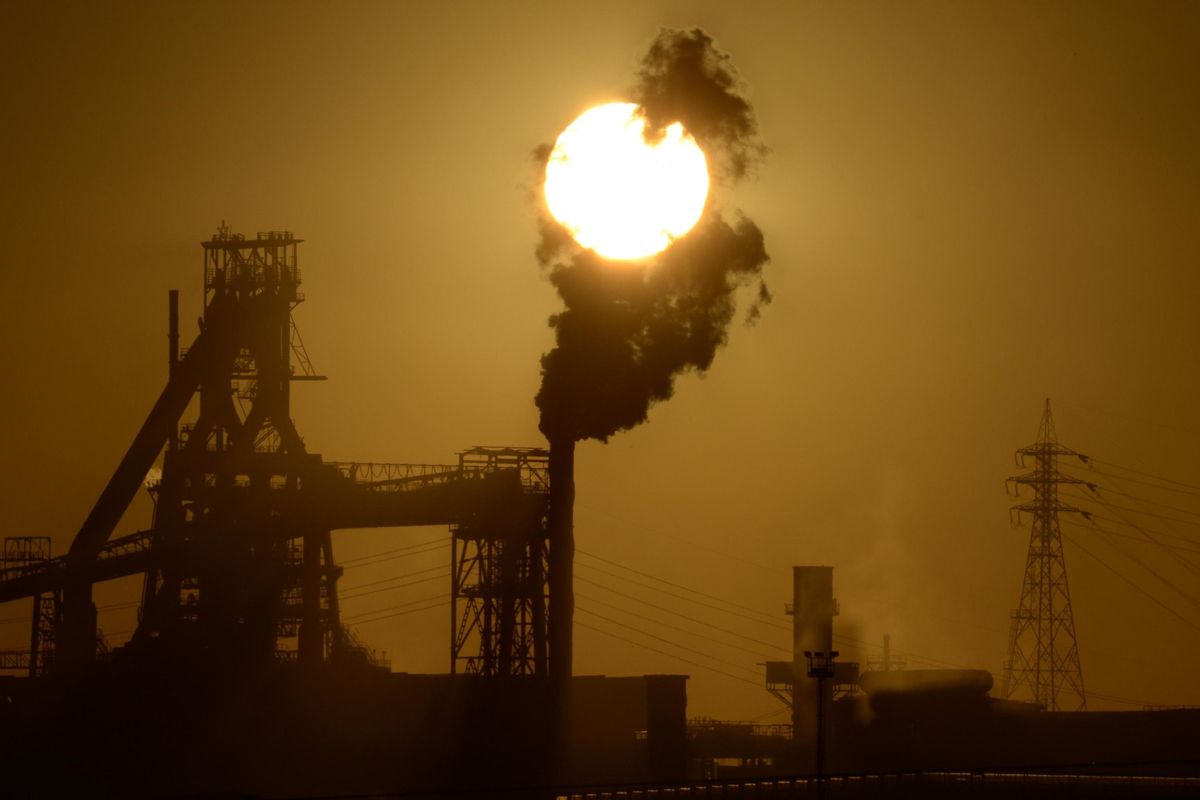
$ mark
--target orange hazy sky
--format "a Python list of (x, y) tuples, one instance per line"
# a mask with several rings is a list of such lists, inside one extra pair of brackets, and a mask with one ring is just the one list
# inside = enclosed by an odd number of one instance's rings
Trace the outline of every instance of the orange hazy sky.
[[(578, 673), (688, 672), (692, 715), (779, 718), (755, 664), (786, 649), (791, 564), (832, 564), (842, 611), (835, 629), (844, 658), (876, 657), (885, 632), (910, 666), (965, 665), (1000, 672), (1010, 610), (1018, 601), (1028, 530), (1010, 526), (1004, 487), (1017, 448), (1033, 441), (1043, 398), (1054, 397), (1061, 440), (1084, 453), (1193, 486), (1175, 494), (1132, 482), (1109, 485), (1172, 507), (1141, 518), (1173, 548), (1063, 526), (1084, 674), (1094, 709), (1200, 703), (1192, 665), (1200, 656), (1200, 488), (1198, 395), (1200, 151), (1200, 6), (1188, 3), (339, 3), (9, 4), (0, 76), (4, 177), (0, 194), (4, 439), (0, 493), (5, 535), (48, 535), (64, 551), (166, 380), (166, 290), (182, 288), (185, 339), (200, 312), (200, 242), (225, 219), (238, 231), (295, 230), (308, 300), (295, 313), (314, 365), (331, 380), (294, 390), (294, 418), (310, 450), (335, 460), (443, 462), (471, 444), (540, 444), (533, 398), (558, 299), (535, 263), (537, 178), (530, 153), (590, 105), (622, 97), (657, 26), (703, 26), (745, 77), (770, 154), (755, 176), (724, 198), (759, 223), (773, 259), (765, 274), (777, 298), (754, 328), (736, 325), (708, 375), (680, 379), (676, 398), (653, 409), (649, 423), (606, 444), (581, 443), (577, 469), (578, 620), (738, 676), (740, 680), (582, 628), (575, 635)], [(445, 671), (449, 613), (444, 609), (370, 623), (358, 631), (404, 671)], [(620, 581), (598, 556), (778, 617), (765, 626)], [(441, 530), (335, 533), (344, 560), (445, 534)], [(345, 586), (448, 562), (448, 550), (346, 571)], [(448, 580), (347, 601), (347, 615), (448, 591)], [(743, 632), (765, 644), (749, 644), (632, 603), (630, 595)], [(0, 608), (2, 646), (21, 646), (26, 604)], [(119, 643), (134, 625), (131, 609), (106, 609), (100, 623)], [(136, 580), (98, 590), (101, 605), (136, 598)], [(124, 533), (150, 524), (144, 497), (122, 523)], [(655, 632), (671, 646), (588, 613)]]

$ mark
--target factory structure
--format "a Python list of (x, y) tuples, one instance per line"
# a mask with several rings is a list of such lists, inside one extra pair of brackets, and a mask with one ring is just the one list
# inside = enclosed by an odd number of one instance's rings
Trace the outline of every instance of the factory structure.
[[(0, 566), (0, 603), (29, 605), (29, 646), (0, 654), (0, 744), (17, 787), (35, 793), (87, 786), (98, 793), (241, 792), (282, 795), (627, 785), (702, 786), (712, 782), (953, 770), (1022, 770), (1070, 764), (1075, 771), (1138, 771), (1161, 776), (1194, 775), (1200, 760), (1200, 711), (1075, 712), (1084, 703), (1073, 626), (1053, 550), (1059, 505), (1054, 459), (1075, 455), (1054, 443), (1052, 423), (1030, 454), (1038, 469), (1018, 480), (1036, 490), (1028, 589), (1015, 616), (1005, 685), (1032, 689), (1030, 701), (992, 697), (993, 677), (979, 670), (909, 670), (891, 660), (861, 665), (839, 657), (832, 638), (838, 608), (831, 566), (795, 566), (791, 603), (793, 658), (763, 665), (764, 688), (788, 707), (791, 723), (774, 726), (688, 720), (686, 675), (576, 676), (572, 671), (573, 447), (471, 447), (444, 464), (335, 462), (308, 451), (290, 413), (291, 383), (318, 380), (291, 315), (303, 298), (296, 236), (278, 231), (243, 237), (224, 227), (203, 246), (204, 308), (198, 335), (186, 345), (180, 334), (178, 292), (169, 292), (167, 383), (65, 554), (53, 554), (48, 537), (7, 537)], [(342, 621), (332, 530), (444, 525), (452, 545), (448, 672), (429, 675), (396, 673)], [(92, 585), (127, 576), (142, 576), (137, 628), (128, 643), (111, 648), (98, 626)], [(143, 531), (117, 535), (116, 527), (138, 492), (149, 489), (154, 517)], [(1039, 662), (1048, 642), (1051, 668)]]

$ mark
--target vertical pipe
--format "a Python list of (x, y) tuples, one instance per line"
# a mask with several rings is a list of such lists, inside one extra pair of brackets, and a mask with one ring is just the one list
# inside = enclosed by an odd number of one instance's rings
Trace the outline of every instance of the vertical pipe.
[(517, 574), (516, 542), (506, 538), (496, 543), (499, 550), (496, 566), (498, 570), (497, 583), (499, 590), (499, 616), (497, 636), (497, 675), (508, 676), (512, 674), (515, 667), (512, 659), (514, 644), (517, 603)]
[(575, 443), (572, 438), (562, 437), (551, 440), (549, 463), (550, 493), (548, 514), (549, 522), (549, 618), (550, 674), (555, 683), (565, 689), (572, 675), (573, 579), (574, 540), (573, 535), (574, 469), (574, 455)]
[(458, 562), (458, 534), (452, 530), (450, 559), (451, 589), (450, 618), (450, 641), (451, 645), (449, 673), (454, 676), (457, 671), (457, 664), (459, 651), (457, 618), (458, 614), (458, 600), (460, 592)]
[(342, 651), (342, 626), (340, 620), (340, 608), (338, 598), (338, 588), (337, 584), (340, 577), (334, 558), (332, 544), (331, 531), (323, 530), (320, 535), (320, 547), (322, 555), (322, 566), (323, 584), (327, 601), (327, 621), (330, 631), (331, 658), (336, 652)]
[(41, 654), (40, 644), (41, 618), (41, 608), (42, 594), (36, 594), (33, 598), (33, 609), (30, 648), (29, 677), (37, 677), (39, 673), (38, 664)]
[(825, 566), (793, 566), (793, 573), (793, 717), (793, 736), (807, 745), (816, 745), (807, 738), (812, 735), (815, 720), (828, 687), (806, 678), (808, 670), (804, 651), (827, 653), (833, 649), (832, 630), (835, 603), (833, 597), (833, 568)]
[(299, 632), (298, 662), (303, 665), (314, 666), (322, 662), (324, 654), (324, 646), (320, 610), (320, 580), (321, 566), (320, 561), (321, 543), (318, 532), (309, 530), (302, 535), (303, 560), (300, 566), (302, 572), (301, 585), (302, 589), (301, 608), (302, 619)]
[(479, 669), (485, 675), (495, 675), (496, 638), (495, 633), (496, 573), (496, 558), (494, 541), (479, 537), (477, 547), (479, 558), (477, 568), (479, 576), (478, 581), (483, 593), (481, 606), (482, 616), (480, 623), (480, 647), (481, 659)]
[(572, 735), (570, 691), (572, 674), (573, 582), (574, 539), (573, 535), (574, 459), (575, 439), (570, 436), (550, 437), (549, 478), (547, 586), (549, 595), (547, 633), (549, 656), (549, 701), (546, 705), (546, 741), (543, 780), (549, 784), (562, 784), (568, 779)]
[(544, 677), (548, 675), (546, 590), (546, 567), (543, 556), (548, 555), (543, 539), (532, 537), (528, 546), (529, 550), (530, 572), (529, 581), (533, 595), (532, 599), (534, 666), (535, 675)]
[[(168, 368), (168, 378), (173, 378), (179, 358), (179, 334), (178, 301), (179, 293), (177, 289), (171, 289), (169, 294)], [(168, 451), (173, 452), (178, 448), (178, 433), (175, 425), (172, 425), (168, 440)]]
[(818, 695), (817, 704), (816, 756), (816, 777), (818, 798), (823, 797), (824, 783), (823, 779), (824, 769), (824, 741), (825, 737), (824, 720), (824, 712), (825, 678), (823, 673), (817, 673), (817, 691)]
[(55, 670), (76, 674), (86, 669), (95, 661), (97, 629), (97, 611), (92, 599), (92, 586), (85, 576), (77, 577), (63, 589), (62, 615), (56, 629)]

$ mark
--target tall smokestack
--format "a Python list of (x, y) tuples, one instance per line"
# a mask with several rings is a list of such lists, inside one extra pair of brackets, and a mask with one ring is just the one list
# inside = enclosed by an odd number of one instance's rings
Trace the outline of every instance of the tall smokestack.
[(556, 437), (551, 440), (549, 464), (550, 492), (548, 515), (549, 531), (549, 618), (548, 633), (550, 649), (549, 658), (550, 674), (555, 683), (568, 681), (572, 674), (573, 642), (573, 568), (574, 546), (573, 524), (574, 482), (574, 460), (575, 440), (570, 437)]
[[(550, 443), (549, 568), (550, 673), (565, 685), (572, 668), (574, 443), (587, 439), (601, 440), (645, 422), (651, 405), (671, 398), (676, 377), (688, 371), (705, 372), (727, 337), (727, 329), (735, 315), (735, 293), (746, 284), (757, 288), (746, 317), (752, 321), (770, 298), (761, 274), (769, 259), (760, 229), (736, 210), (727, 221), (711, 190), (707, 209), (693, 230), (644, 263), (616, 265), (577, 244), (565, 228), (544, 212), (536, 255), (563, 301), (564, 309), (550, 318), (556, 346), (541, 358), (542, 382), (536, 398), (541, 430)], [(646, 115), (648, 140), (662, 136), (667, 126), (678, 121), (691, 133), (708, 158), (714, 188), (740, 180), (763, 150), (757, 139), (755, 118), (731, 63), (704, 31), (661, 29), (646, 53), (630, 96)], [(543, 169), (553, 148), (543, 147), (535, 151)]]

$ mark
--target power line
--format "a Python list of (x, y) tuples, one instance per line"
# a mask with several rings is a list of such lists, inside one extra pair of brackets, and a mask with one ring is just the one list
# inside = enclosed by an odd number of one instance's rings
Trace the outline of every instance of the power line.
[(1148, 573), (1193, 605), (1200, 608), (1200, 601), (1152, 568), (1135, 555), (1129, 552), (1117, 542), (1109, 539), (1099, 527), (1095, 528), (1108, 543)]
[(391, 591), (405, 588), (437, 580), (442, 580), (449, 577), (450, 573), (447, 569), (444, 573), (413, 581), (392, 586), (383, 587), (369, 590), (348, 595), (339, 595), (340, 600), (345, 600), (356, 599), (365, 596), (387, 591)]
[[(782, 630), (791, 631), (790, 627), (776, 623), (772, 623), (767, 621), (683, 595), (655, 586), (637, 581), (621, 575), (605, 571), (586, 564), (576, 564), (588, 570), (592, 570), (599, 574), (614, 578), (648, 590), (656, 592), (723, 613), (745, 619), (764, 626), (772, 627)], [(576, 580), (583, 580), (594, 585), (604, 586), (594, 581), (590, 581), (582, 576), (576, 575)]]
[(393, 613), (386, 615), (363, 620), (359, 620), (353, 623), (357, 626), (368, 624), (397, 617), (426, 611), (444, 607), (450, 604), (449, 599), (435, 604), (418, 608)]
[[(1091, 484), (1106, 494), (1113, 494), (1126, 497), (1136, 502), (1170, 510), (1194, 516), (1200, 516), (1200, 511), (1196, 511), (1148, 499), (1144, 497), (1109, 487), (1096, 483)], [(1069, 473), (1064, 470), (1064, 474), (1070, 477), (1078, 477)], [(1114, 477), (1113, 480), (1119, 480)]]
[[(881, 645), (841, 634), (837, 634), (832, 637), (836, 641), (864, 651), (867, 649), (878, 650), (882, 649)], [(918, 654), (904, 649), (901, 654), (910, 659), (931, 664), (960, 669), (972, 669), (968, 666), (940, 660)]]
[[(1190, 571), (1200, 575), (1200, 568), (1181, 555), (1173, 554), (1170, 548), (1152, 535), (1149, 531), (1135, 523), (1123, 514), (1121, 507), (1111, 505), (1101, 498), (1096, 497), (1096, 501), (1119, 517), (1125, 524), (1141, 533), (1144, 538), (1162, 549), (1181, 563)], [(1159, 534), (1161, 535), (1172, 536), (1169, 534)]]
[[(1111, 510), (1120, 510), (1125, 512), (1147, 516), (1171, 522), (1200, 527), (1200, 520), (1188, 520), (1161, 514), (1156, 512), (1133, 508), (1114, 504), (1095, 498), (1099, 502)], [(1076, 500), (1081, 498), (1077, 495), (1072, 495)]]
[(1190, 572), (1200, 577), (1200, 568), (1191, 561), (1181, 554), (1172, 552), (1172, 548), (1170, 548), (1156, 538), (1148, 531), (1130, 520), (1118, 512), (1114, 510), (1128, 525), (1136, 530), (1146, 538), (1176, 560)]
[(436, 566), (387, 578), (347, 587), (340, 587), (340, 591), (351, 591), (366, 587), (394, 581), (439, 570), (446, 569), (445, 565), (441, 564)]
[(575, 501), (577, 506), (591, 510), (609, 517), (630, 527), (640, 531), (687, 543), (690, 548), (706, 550), (728, 559), (735, 560), (764, 571), (779, 574), (787, 571), (760, 564), (746, 559), (738, 555), (696, 542), (693, 538), (688, 538), (665, 532), (661, 530), (647, 527), (631, 521), (604, 509)]
[(368, 616), (398, 609), (405, 608), (440, 599), (445, 596), (441, 593), (436, 594), (384, 607), (380, 607), (361, 612), (351, 615), (341, 617), (341, 621), (345, 622)]
[(784, 705), (778, 705), (771, 709), (749, 717), (750, 721), (756, 721), (761, 722), (768, 719), (772, 719), (791, 712), (791, 707)]
[(619, 635), (587, 624), (576, 620), (575, 625), (621, 641), (626, 643), (667, 657), (685, 663), (719, 674), (738, 681), (752, 685), (758, 688), (763, 688), (757, 681), (753, 681), (741, 676), (685, 658), (676, 654), (670, 653)]
[(409, 557), (421, 555), (427, 553), (439, 551), (449, 546), (448, 542), (443, 544), (420, 550), (392, 555), (352, 564), (348, 566), (344, 566), (344, 570), (348, 570)]
[(137, 607), (141, 605), (141, 600), (130, 601), (119, 603), (103, 605), (97, 607), (97, 611), (108, 611), (129, 609)]
[[(726, 608), (684, 595), (646, 583), (612, 572), (600, 569), (589, 564), (576, 564), (576, 566), (582, 566), (584, 570), (589, 570), (609, 578), (615, 578), (620, 581), (679, 600), (691, 603), (742, 619), (748, 620), (764, 626), (777, 628), (781, 631), (792, 631), (791, 626), (781, 625), (777, 622), (772, 622)], [(576, 575), (577, 582), (581, 580), (596, 585), (602, 585)]]
[[(693, 636), (703, 637), (708, 641), (745, 652), (760, 658), (769, 659), (770, 657), (759, 652), (739, 645), (710, 638), (707, 634), (701, 633), (668, 623), (631, 611), (620, 606), (597, 599), (580, 593), (576, 593), (577, 597), (635, 617), (641, 620)], [(685, 619), (689, 618), (678, 615)]]
[(1196, 497), (1200, 497), (1200, 491), (1193, 491), (1188, 489), (1171, 487), (1147, 481), (1094, 468), (1089, 463), (1088, 467), (1090, 472), (1112, 478), (1152, 488), (1163, 491), (1176, 493)]
[(413, 543), (405, 546), (382, 551), (375, 553), (344, 560), (340, 564), (347, 564), (374, 558), (385, 555), (407, 551), (421, 548), (436, 544), (446, 544), (448, 540), (444, 537), (439, 537), (436, 539), (431, 539), (424, 542)]
[[(759, 620), (704, 603), (698, 600), (671, 593), (661, 589), (636, 582), (632, 582), (636, 585), (655, 591), (659, 591), (682, 600), (737, 616), (741, 616), (751, 621), (760, 622)], [(879, 650), (881, 645), (838, 634), (833, 637), (835, 641), (860, 649)], [(965, 669), (970, 668), (964, 665), (945, 661), (926, 656), (906, 650), (905, 654), (912, 659), (935, 665)], [(585, 582), (617, 594), (616, 590), (580, 575), (576, 575), (576, 580)], [(670, 613), (679, 613), (653, 604), (645, 603), (653, 607), (666, 610)], [(791, 632), (791, 628), (783, 625), (774, 625), (774, 627)], [(630, 580), (620, 576), (609, 573), (603, 573), (622, 580)], [(767, 645), (785, 652), (789, 651), (776, 645)], [(646, 602), (632, 595), (626, 595), (639, 602)], [(758, 643), (767, 644), (758, 640), (750, 639)], [(691, 619), (680, 614), (685, 619)], [(592, 566), (588, 569), (597, 569)], [(723, 631), (726, 629), (716, 628)]]
[(666, 644), (734, 668), (748, 671), (753, 673), (754, 671), (736, 662), (729, 661), (711, 655), (706, 652), (683, 645), (655, 634), (627, 624), (582, 607), (576, 606), (577, 610), (618, 626), (635, 632)]
[[(449, 545), (449, 540), (444, 537), (393, 549), (386, 550), (371, 554), (341, 561), (339, 565), (345, 566), (375, 559), (388, 560), (380, 557), (397, 554), (417, 555), (421, 553), (408, 551), (420, 550), (420, 552), (431, 552), (442, 547)], [(423, 551), (419, 548), (429, 548)]]
[[(1134, 528), (1145, 537), (1153, 542), (1161, 548), (1168, 551), (1170, 549), (1147, 531), (1139, 526), (1115, 508), (1109, 506), (1102, 498), (1100, 502), (1111, 510), (1119, 517), (1127, 522), (1130, 526)], [(1190, 571), (1200, 577), (1200, 568), (1184, 556), (1180, 555), (1173, 556), (1178, 560)]]
[(655, 604), (634, 595), (627, 595), (600, 583), (577, 575), (577, 579), (637, 602), (648, 607), (669, 613), (684, 619), (750, 642), (786, 652), (790, 652), (789, 648), (784, 648), (772, 643), (750, 637), (716, 625), (710, 622), (687, 616), (673, 609)]
[(1200, 492), (1200, 485), (1193, 484), (1176, 480), (1168, 477), (1145, 471), (1140, 470), (1097, 458), (1091, 458), (1090, 460), (1096, 463), (1104, 464), (1110, 467), (1142, 476), (1173, 485), (1193, 490)]
[[(1166, 506), (1175, 511), (1175, 506), (1169, 506), (1165, 504), (1157, 504), (1152, 500), (1148, 500), (1144, 498), (1137, 498), (1132, 495), (1127, 493), (1128, 497), (1132, 497), (1135, 503)], [(1123, 519), (1135, 528), (1139, 527), (1136, 525), (1120, 512), (1115, 509), (1112, 509), (1112, 513)], [(1188, 538), (1187, 536), (1181, 536), (1169, 534), (1164, 534), (1172, 539), (1181, 539), (1184, 541), (1195, 543), (1200, 543)], [(1147, 531), (1139, 529), (1140, 534), (1153, 538), (1150, 534), (1153, 531)], [(1189, 513), (1191, 512), (1185, 511), (1183, 513)], [(1119, 479), (1111, 479), (1116, 481)], [(1109, 491), (1109, 489), (1105, 489), (1105, 491)], [(1105, 503), (1103, 499), (1101, 503)]]
[(1128, 578), (1067, 534), (1062, 535), (1080, 550), (1099, 563), (1108, 570), (1159, 606), (1192, 628), (1200, 632), (1200, 627), (1191, 621), (1147, 591), (1136, 582)]
[(1094, 697), (1116, 703), (1133, 706), (1140, 706), (1144, 707), (1151, 704), (1143, 700), (1138, 700), (1105, 693), (1097, 692), (1089, 688), (1089, 697)]
[[(613, 578), (696, 605), (707, 608), (791, 633), (793, 628), (778, 623), (770, 622), (707, 603), (700, 600), (682, 595), (614, 573), (603, 570), (591, 565), (578, 564), (586, 569)], [(968, 668), (962, 665), (944, 661), (905, 650), (908, 657), (931, 664), (961, 668)], [(838, 635), (834, 637), (836, 641), (846, 642), (868, 648), (879, 649), (880, 646), (874, 643), (857, 640), (844, 636)], [(616, 566), (632, 572), (650, 577), (672, 586), (681, 586), (607, 559), (601, 559)], [(577, 574), (575, 579), (598, 587), (610, 592), (618, 593), (618, 591), (601, 583)], [(716, 596), (686, 587), (682, 587), (702, 596), (710, 598), (733, 605), (737, 605)], [(646, 602), (631, 595), (627, 596), (640, 602)], [(763, 612), (754, 612), (761, 615)], [(600, 558), (593, 555), (592, 558)], [(743, 608), (748, 608), (744, 606), (737, 606)]]
[(1091, 514), (1092, 518), (1119, 525), (1130, 527), (1159, 536), (1182, 541), (1192, 544), (1200, 545), (1200, 540), (1194, 539), (1183, 535), (1164, 532), (1156, 529), (1151, 529), (1129, 522), (1127, 518), (1120, 519), (1093, 512)]
[[(1062, 520), (1059, 522), (1084, 530), (1098, 530), (1109, 535), (1133, 540), (1145, 544), (1153, 544), (1154, 542), (1143, 537), (1127, 533), (1115, 531), (1103, 528), (1093, 522), (1092, 525), (1076, 522), (1072, 520)], [(1196, 553), (1200, 553), (1200, 549), (1187, 548), (1178, 545), (1164, 544), (1160, 544), (1159, 546), (1167, 549), (1181, 552)], [(1092, 518), (1109, 519), (1104, 517), (1097, 517), (1094, 514)]]
[[(923, 616), (962, 627), (980, 630), (995, 634), (1004, 634), (1005, 631), (986, 625), (946, 616), (919, 609), (918, 613)], [(876, 600), (875, 604), (901, 610), (906, 613), (913, 607), (909, 604), (897, 602), (893, 600)], [(871, 646), (878, 648), (882, 647), (876, 644)]]
[(672, 582), (655, 575), (635, 569), (603, 557), (581, 550), (577, 549), (576, 552), (605, 563), (633, 573), (662, 583), (669, 586), (696, 594), (728, 605), (746, 611), (763, 616), (769, 616), (754, 608), (742, 605), (681, 584)]
[[(96, 611), (107, 611), (133, 608), (142, 604), (140, 600), (98, 606)], [(24, 615), (24, 616), (4, 618), (0, 618), (0, 624), (14, 624), (26, 622), (31, 622), (31, 615)]]

